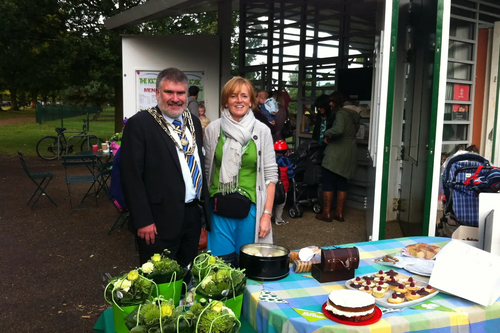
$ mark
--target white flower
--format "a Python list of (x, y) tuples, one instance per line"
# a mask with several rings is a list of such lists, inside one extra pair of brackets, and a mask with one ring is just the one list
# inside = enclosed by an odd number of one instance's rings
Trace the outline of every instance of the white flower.
[(132, 282), (126, 279), (118, 279), (114, 284), (115, 289), (121, 289), (127, 292), (128, 292), (132, 284)]
[(147, 262), (143, 264), (141, 268), (144, 273), (149, 274), (152, 272), (154, 268), (154, 264), (150, 262)]
[(204, 290), (206, 286), (206, 285), (211, 282), (212, 282), (212, 276), (209, 275), (205, 277), (201, 284), (201, 286)]

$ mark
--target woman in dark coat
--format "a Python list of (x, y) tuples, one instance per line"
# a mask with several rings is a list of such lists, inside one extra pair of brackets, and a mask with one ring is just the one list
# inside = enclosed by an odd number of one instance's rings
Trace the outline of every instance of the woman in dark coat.
[(324, 156), (322, 162), (323, 171), (322, 175), (323, 191), (323, 213), (316, 215), (316, 219), (328, 222), (332, 222), (331, 206), (335, 191), (337, 196), (336, 209), (333, 219), (344, 223), (343, 209), (347, 196), (347, 180), (353, 177), (356, 171), (357, 159), (357, 153), (356, 134), (359, 128), (360, 114), (360, 109), (353, 105), (345, 105), (336, 112), (335, 119), (333, 126), (324, 133), (324, 135), (328, 144), (324, 152)]

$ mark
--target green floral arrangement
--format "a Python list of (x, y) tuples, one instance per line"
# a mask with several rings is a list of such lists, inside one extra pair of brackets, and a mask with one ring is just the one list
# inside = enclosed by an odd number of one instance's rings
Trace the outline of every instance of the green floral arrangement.
[(181, 306), (175, 307), (173, 299), (166, 300), (160, 296), (152, 301), (148, 301), (144, 304), (133, 310), (125, 319), (126, 326), (131, 332), (154, 333), (170, 333), (187, 331), (192, 325), (194, 317), (192, 313), (183, 312), (183, 307)]
[(121, 141), (122, 139), (122, 133), (120, 132), (118, 132), (116, 133), (110, 137), (109, 141), (112, 142)]
[(201, 299), (200, 302), (194, 304), (188, 312), (191, 312), (190, 317), (194, 318), (195, 323), (192, 328), (192, 332), (199, 333), (223, 333), (238, 332), (241, 326), (241, 324), (235, 316), (232, 310), (224, 306), (222, 302), (217, 301), (213, 301), (207, 304), (206, 299)]
[[(133, 270), (120, 277), (110, 279), (108, 284), (105, 289), (104, 294), (105, 298), (108, 303), (117, 305), (118, 307), (122, 306), (133, 306), (141, 304), (150, 298), (152, 291), (155, 286), (153, 281), (141, 275), (138, 270)], [(107, 299), (111, 297), (111, 301)]]
[(145, 263), (141, 266), (140, 270), (147, 278), (151, 279), (157, 283), (169, 283), (173, 281), (178, 281), (184, 277), (184, 270), (176, 261), (172, 259), (167, 256), (170, 252), (166, 249), (163, 254), (155, 254)]
[(210, 298), (220, 300), (226, 298), (231, 298), (236, 297), (243, 293), (247, 278), (243, 270), (236, 269), (225, 263), (222, 259), (212, 256), (208, 253), (203, 253), (195, 258), (192, 271), (194, 279), (197, 283), (195, 293)]
[(202, 253), (195, 258), (193, 262), (193, 266), (192, 271), (193, 277), (199, 281), (203, 279), (209, 272), (214, 266), (228, 266), (221, 258), (211, 255), (209, 251), (205, 253)]

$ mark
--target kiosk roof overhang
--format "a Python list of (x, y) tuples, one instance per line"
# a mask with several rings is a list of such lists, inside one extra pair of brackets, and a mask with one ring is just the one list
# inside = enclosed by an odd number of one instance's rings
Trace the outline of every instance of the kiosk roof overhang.
[[(176, 15), (204, 12), (218, 11), (218, 6), (219, 2), (225, 2), (220, 0), (150, 0), (145, 3), (132, 8), (120, 13), (105, 20), (104, 24), (108, 30), (119, 28), (123, 28), (150, 21)], [(239, 0), (235, 1), (231, 1), (233, 11), (239, 10)]]

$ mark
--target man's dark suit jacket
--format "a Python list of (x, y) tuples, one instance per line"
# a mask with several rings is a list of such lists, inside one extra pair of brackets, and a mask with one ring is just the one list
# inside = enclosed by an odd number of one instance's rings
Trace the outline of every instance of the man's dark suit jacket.
[[(174, 239), (179, 236), (184, 216), (185, 198), (185, 186), (176, 146), (174, 142), (146, 110), (138, 113), (129, 119), (124, 131), (121, 148), (121, 179), (127, 204), (130, 211), (130, 228), (133, 233), (138, 229), (155, 223), (159, 237), (167, 240)], [(203, 156), (202, 150), (203, 142), (201, 123), (197, 117), (192, 117), (196, 135), (196, 142), (203, 175), (204, 175)], [(208, 216), (208, 188), (203, 178), (203, 192), (206, 227), (210, 231), (210, 222)], [(156, 108), (157, 112), (161, 113), (160, 109)]]

